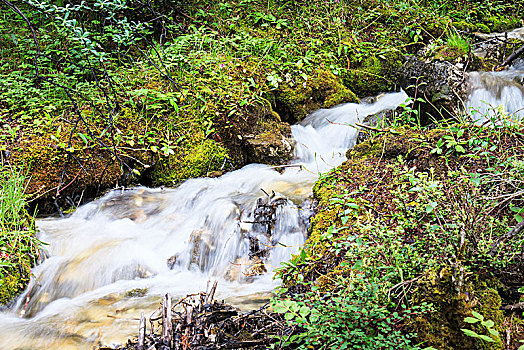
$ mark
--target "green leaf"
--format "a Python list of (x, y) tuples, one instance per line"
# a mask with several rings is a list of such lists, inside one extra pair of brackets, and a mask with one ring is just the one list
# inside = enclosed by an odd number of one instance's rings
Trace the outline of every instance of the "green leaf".
[(299, 314), (303, 317), (305, 317), (309, 315), (310, 313), (310, 309), (306, 306), (302, 306), (300, 309)]
[(13, 34), (10, 34), (10, 36), (13, 42), (17, 47), (18, 45), (18, 41), (17, 37)]
[(486, 335), (479, 335), (478, 337), (483, 340), (489, 342), (494, 342), (496, 341), (492, 338)]
[(524, 345), (522, 345), (517, 349), (520, 350), (524, 350)]
[(79, 136), (87, 146), (89, 143), (89, 142), (87, 138), (84, 134), (80, 133), (78, 133)]
[(477, 318), (481, 321), (485, 320), (484, 319), (484, 317), (479, 313), (475, 311), (472, 311), (472, 315)]
[(499, 332), (497, 330), (490, 328), (489, 330), (488, 328), (489, 333), (493, 335), (494, 336), (498, 337), (499, 336)]
[(290, 320), (294, 318), (294, 315), (293, 314), (288, 312), (289, 313), (285, 313), (284, 318), (289, 321)]
[(357, 204), (350, 202), (351, 203), (347, 203), (347, 206), (350, 208), (355, 209), (359, 209), (359, 206)]
[(486, 327), (488, 328), (492, 328), (494, 326), (494, 322), (492, 320), (488, 320), (486, 321), (482, 321), (481, 324)]
[(455, 148), (456, 151), (460, 153), (465, 153), (465, 149), (460, 145), (456, 145)]
[(436, 207), (437, 207), (438, 203), (434, 201), (433, 201), (426, 205), (426, 207), (425, 212), (429, 214), (429, 213), (433, 212)]
[(463, 320), (468, 323), (475, 323), (479, 321), (479, 319), (471, 317), (467, 317)]
[(477, 338), (478, 336), (479, 335), (475, 332), (471, 330), (467, 329), (461, 329), (466, 335)]

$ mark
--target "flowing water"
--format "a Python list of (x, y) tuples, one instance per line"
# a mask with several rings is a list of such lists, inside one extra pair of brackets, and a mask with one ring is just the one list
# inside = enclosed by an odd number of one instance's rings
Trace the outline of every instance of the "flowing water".
[[(346, 150), (355, 144), (357, 132), (353, 124), (367, 116), (394, 108), (405, 101), (406, 95), (402, 92), (384, 95), (373, 104), (347, 104), (315, 112), (299, 125), (291, 126), (296, 143), (295, 158), (290, 167), (277, 169), (261, 164), (253, 164), (218, 178), (203, 178), (188, 180), (175, 189), (136, 188), (129, 190), (114, 190), (102, 198), (79, 208), (68, 218), (37, 220), (41, 240), (50, 244), (46, 247), (47, 259), (33, 270), (35, 278), (13, 307), (0, 314), (0, 349), (91, 349), (93, 344), (100, 342), (105, 345), (122, 343), (136, 335), (140, 313), (153, 313), (166, 291), (174, 298), (205, 290), (209, 280), (219, 279), (217, 297), (228, 300), (240, 307), (267, 297), (279, 281), (272, 280), (272, 271), (299, 249), (305, 240), (310, 208), (311, 188), (320, 175), (344, 161)], [(505, 72), (470, 72), (471, 94), (466, 104), (475, 117), (483, 123), (495, 108), (501, 108), (513, 119), (524, 117), (524, 60), (519, 60)]]
[[(358, 131), (351, 124), (367, 116), (394, 108), (405, 101), (406, 95), (401, 92), (384, 95), (374, 104), (346, 104), (327, 110), (316, 111), (300, 124), (291, 127), (296, 144), (295, 158), (290, 167), (279, 169), (260, 164), (253, 164), (218, 178), (203, 178), (188, 180), (175, 189), (156, 189), (140, 188), (112, 191), (102, 198), (78, 208), (69, 218), (39, 220), (37, 224), (41, 232), (40, 239), (49, 244), (46, 249), (48, 258), (33, 271), (36, 277), (14, 306), (0, 315), (0, 349), (90, 349), (93, 344), (100, 342), (105, 345), (122, 343), (137, 333), (140, 312), (150, 313), (157, 307), (163, 294), (168, 293), (174, 298), (205, 290), (209, 280), (219, 279), (218, 298), (228, 298), (239, 305), (244, 301), (263, 297), (275, 287), (272, 270), (298, 250), (305, 240), (312, 187), (319, 175), (344, 161), (346, 150), (354, 145)], [(257, 293), (256, 297), (237, 298)], [(268, 208), (274, 208), (276, 212), (265, 212)], [(261, 217), (273, 222), (268, 224)]]
[(524, 60), (520, 59), (515, 62), (508, 70), (497, 72), (473, 72), (469, 74), (472, 91), (467, 106), (474, 119), (483, 122), (495, 115), (495, 111), (502, 109), (513, 120), (524, 119)]

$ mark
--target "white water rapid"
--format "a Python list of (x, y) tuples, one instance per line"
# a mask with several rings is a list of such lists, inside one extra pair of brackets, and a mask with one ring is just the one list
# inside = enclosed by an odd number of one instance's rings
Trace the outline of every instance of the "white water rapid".
[(508, 70), (497, 72), (473, 72), (469, 74), (470, 82), (472, 89), (469, 100), (466, 105), (474, 120), (483, 122), (495, 115), (495, 111), (502, 109), (508, 116), (510, 120), (520, 120), (524, 119), (524, 60), (520, 59), (515, 62)]
[[(138, 188), (123, 191), (115, 190), (100, 199), (79, 208), (68, 218), (39, 220), (40, 239), (47, 243), (48, 258), (33, 270), (35, 280), (12, 308), (0, 314), (0, 349), (90, 349), (98, 341), (107, 346), (124, 342), (137, 333), (139, 313), (150, 314), (158, 305), (162, 295), (167, 292), (174, 298), (205, 290), (208, 280), (219, 279), (217, 298), (233, 298), (272, 290), (278, 282), (272, 280), (272, 270), (295, 253), (304, 242), (309, 211), (308, 206), (312, 186), (320, 174), (343, 162), (347, 149), (355, 144), (357, 132), (351, 124), (366, 116), (394, 108), (405, 101), (407, 96), (402, 92), (385, 95), (373, 104), (347, 104), (314, 113), (301, 124), (291, 127), (296, 143), (295, 161), (281, 173), (267, 165), (253, 164), (218, 178), (203, 178), (188, 180), (175, 189), (156, 189)], [(272, 203), (279, 203), (271, 233), (265, 225), (256, 222), (254, 214), (258, 200), (267, 201), (268, 197), (261, 189), (270, 194), (274, 191)], [(267, 250), (260, 260), (253, 257), (253, 250)]]

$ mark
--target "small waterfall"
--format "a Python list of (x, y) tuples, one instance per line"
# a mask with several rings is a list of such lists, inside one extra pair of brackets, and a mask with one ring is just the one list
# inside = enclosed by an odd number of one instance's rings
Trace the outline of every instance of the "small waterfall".
[(470, 73), (471, 94), (466, 106), (475, 120), (482, 123), (491, 117), (495, 115), (495, 111), (501, 109), (513, 120), (520, 120), (524, 118), (524, 60), (520, 59), (515, 62), (508, 70), (497, 72), (474, 72)]
[(402, 92), (385, 95), (373, 104), (344, 104), (328, 110), (317, 111), (291, 130), (297, 143), (295, 160), (281, 172), (267, 165), (253, 164), (218, 178), (202, 178), (188, 180), (175, 189), (156, 189), (140, 188), (112, 191), (105, 196), (79, 208), (67, 219), (40, 219), (37, 224), (41, 232), (41, 240), (47, 243), (48, 258), (33, 270), (35, 278), (14, 307), (0, 315), (0, 349), (89, 349), (98, 338), (105, 344), (122, 343), (135, 334), (140, 312), (150, 312), (157, 307), (160, 296), (167, 292), (174, 297), (205, 290), (208, 279), (220, 279), (219, 298), (225, 298), (271, 291), (278, 283), (272, 280), (272, 271), (299, 249), (305, 240), (312, 187), (319, 175), (344, 162), (346, 149), (355, 145), (357, 131), (353, 124), (361, 118), (394, 108), (405, 101), (407, 96)]

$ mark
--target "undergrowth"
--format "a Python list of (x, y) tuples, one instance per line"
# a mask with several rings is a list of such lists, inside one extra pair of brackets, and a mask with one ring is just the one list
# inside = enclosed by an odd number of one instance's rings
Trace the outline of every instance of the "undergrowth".
[[(272, 119), (296, 122), (311, 110), (356, 100), (350, 89), (360, 97), (391, 90), (396, 86), (389, 74), (401, 64), (403, 54), (415, 52), (430, 41), (463, 48), (462, 33), (454, 38), (454, 22), (465, 21), (484, 25), (516, 26), (523, 10), (520, 3), (465, 1), (454, 7), (443, 1), (318, 0), (298, 3), (293, 2), (249, 0), (214, 2), (204, 0), (172, 3), (158, 2), (95, 0), (67, 5), (64, 1), (30, 0), (16, 3), (35, 29), (35, 39), (26, 20), (3, 2), (0, 18), (0, 71), (5, 83), (0, 86), (0, 150), (13, 155), (13, 161), (41, 165), (30, 169), (34, 180), (28, 190), (34, 196), (63, 205), (79, 201), (71, 192), (76, 187), (104, 188), (119, 181), (174, 185), (185, 177), (181, 174), (174, 176), (162, 173), (168, 164), (181, 161), (203, 137), (228, 149), (227, 157), (235, 167), (248, 161), (241, 151), (244, 134), (254, 134), (250, 126), (275, 111), (279, 113)], [(64, 199), (61, 190), (72, 181), (72, 185), (63, 191), (72, 197)], [(183, 174), (206, 175), (185, 168)], [(38, 74), (34, 65), (35, 55), (38, 59)], [(337, 88), (326, 92), (325, 84)], [(53, 176), (35, 176), (47, 171)], [(215, 166), (207, 172), (225, 169)], [(216, 164), (229, 164), (224, 158)], [(175, 179), (162, 183), (157, 179)]]
[(17, 168), (3, 162), (0, 165), (0, 290), (0, 304), (8, 303), (19, 291), (23, 290), (29, 278), (32, 265), (36, 262), (38, 255), (38, 250), (41, 244), (36, 238), (34, 220), (27, 212), (24, 191), (27, 185), (27, 170), (21, 167)]
[(522, 277), (524, 237), (520, 223), (524, 212), (524, 166), (521, 158), (524, 147), (523, 125), (499, 111), (490, 124), (479, 126), (466, 123), (441, 124), (434, 130), (403, 126), (384, 130), (348, 152), (349, 161), (320, 178), (314, 190), (319, 206), (311, 225), (310, 236), (302, 251), (279, 269), (276, 276), (282, 279), (283, 286), (273, 303), (275, 311), (282, 313), (296, 332), (279, 345), (302, 348), (349, 349), (512, 349), (518, 346), (523, 338), (521, 311), (505, 313), (500, 309), (519, 302), (524, 281)]

